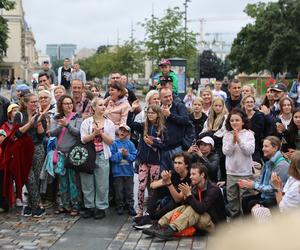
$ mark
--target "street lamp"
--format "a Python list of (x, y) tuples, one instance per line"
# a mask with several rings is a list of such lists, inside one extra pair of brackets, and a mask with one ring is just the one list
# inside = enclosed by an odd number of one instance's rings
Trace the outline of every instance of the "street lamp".
[(185, 2), (183, 3), (185, 10), (184, 12), (185, 16), (184, 18), (185, 22), (185, 35), (184, 33), (185, 37), (185, 53), (187, 53), (187, 14), (188, 2), (191, 2), (191, 0), (185, 0)]

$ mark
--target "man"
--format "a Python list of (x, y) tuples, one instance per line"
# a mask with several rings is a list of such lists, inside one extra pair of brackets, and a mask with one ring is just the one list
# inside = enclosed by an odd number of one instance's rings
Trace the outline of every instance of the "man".
[(220, 81), (216, 81), (214, 85), (214, 89), (212, 91), (214, 97), (218, 97), (224, 99), (222, 100), (226, 101), (227, 97), (226, 91), (225, 93), (222, 89), (221, 90), (222, 84)]
[(165, 125), (166, 129), (166, 148), (162, 151), (161, 164), (161, 170), (167, 170), (172, 169), (172, 161), (171, 159), (174, 154), (181, 151), (182, 149), (184, 133), (184, 130), (187, 125), (189, 125), (189, 119), (187, 110), (184, 104), (181, 102), (176, 103), (173, 99), (172, 91), (168, 88), (162, 88), (160, 94), (161, 102), (162, 104), (161, 109), (166, 121)]
[(39, 72), (38, 81), (39, 85), (37, 86), (42, 85), (44, 85), (46, 90), (50, 91), (51, 95), (51, 104), (55, 104), (56, 102), (55, 98), (54, 97), (54, 86), (55, 88), (54, 84), (51, 84), (50, 77), (47, 72), (41, 72), (40, 74)]
[(79, 62), (75, 62), (73, 66), (73, 70), (71, 74), (71, 81), (76, 80), (80, 80), (83, 84), (84, 86), (86, 82), (86, 75), (84, 71), (80, 69), (80, 65)]
[(228, 77), (225, 76), (223, 79), (223, 81), (222, 85), (221, 90), (225, 92), (227, 95), (228, 97), (230, 94), (228, 88), (229, 82)]
[[(130, 105), (136, 100), (137, 100), (137, 98), (133, 91), (127, 88), (126, 84), (127, 82), (127, 77), (121, 76), (120, 73), (119, 73), (116, 72), (111, 74), (110, 83), (113, 83), (118, 82), (127, 90), (128, 94), (128, 95), (127, 99)], [(105, 95), (105, 97), (106, 99), (109, 95), (108, 90)]]
[(76, 111), (80, 117), (81, 116), (84, 120), (85, 119), (91, 116), (92, 112), (91, 105), (91, 101), (87, 99), (83, 98), (84, 85), (82, 81), (78, 79), (72, 81), (71, 89), (73, 98), (75, 102), (76, 106)]
[(70, 83), (71, 73), (70, 60), (69, 58), (65, 58), (63, 62), (63, 66), (59, 67), (58, 72), (58, 85), (63, 85), (68, 93), (70, 93), (71, 81)]
[(152, 224), (152, 220), (157, 220), (159, 219), (168, 212), (180, 205), (183, 198), (183, 194), (179, 191), (178, 186), (182, 183), (191, 183), (189, 176), (189, 172), (190, 160), (189, 154), (184, 152), (179, 152), (172, 157), (173, 163), (174, 171), (163, 171), (161, 175), (162, 178), (151, 183), (150, 187), (154, 190), (152, 195), (148, 203), (147, 208), (146, 215), (142, 216), (139, 221), (134, 227), (138, 229), (142, 229), (149, 228)]
[(50, 80), (50, 84), (57, 84), (55, 72), (51, 69), (50, 68), (49, 61), (44, 61), (43, 64), (43, 69), (40, 73), (40, 74), (43, 73), (47, 73), (50, 78), (51, 82)]
[(189, 148), (188, 152), (192, 154), (192, 158), (191, 161), (192, 163), (199, 162), (201, 163), (207, 168), (209, 180), (215, 183), (217, 183), (219, 178), (218, 179), (220, 172), (220, 158), (218, 154), (214, 151), (214, 147), (215, 143), (212, 137), (208, 136), (204, 136), (204, 137), (200, 139), (193, 145)]
[[(150, 228), (143, 231), (143, 233), (149, 234), (165, 240), (169, 239), (179, 232), (191, 226), (193, 226), (197, 228), (208, 232), (212, 232), (215, 230), (215, 226), (226, 219), (225, 212), (225, 207), (222, 194), (219, 188), (207, 179), (207, 169), (199, 163), (192, 165), (190, 173), (191, 183), (192, 181), (192, 187), (185, 183), (181, 183), (178, 188), (184, 197), (184, 205), (181, 206), (169, 212), (158, 221), (158, 228)], [(170, 220), (176, 210), (182, 214), (170, 223)]]
[(158, 82), (160, 85), (160, 77), (163, 76), (167, 77), (170, 76), (172, 78), (173, 86), (172, 92), (173, 91), (177, 96), (178, 92), (178, 79), (174, 71), (171, 70), (171, 62), (169, 60), (163, 59), (162, 59), (159, 64), (159, 65), (161, 72), (159, 75), (159, 78)]
[(168, 76), (162, 76), (159, 78), (160, 82), (159, 88), (160, 90), (164, 88), (170, 89), (172, 92), (173, 99), (175, 103), (182, 102), (182, 101), (178, 96), (178, 95), (173, 92), (173, 81), (172, 77)]
[(234, 79), (229, 83), (228, 87), (229, 91), (229, 95), (226, 100), (225, 103), (226, 107), (229, 112), (233, 109), (236, 108), (241, 108), (241, 101), (242, 97), (241, 92), (241, 83), (238, 79)]
[(275, 118), (276, 117), (279, 115), (280, 111), (280, 109), (279, 102), (281, 98), (287, 96), (288, 94), (286, 85), (283, 83), (277, 83), (271, 87), (271, 91), (273, 92), (274, 96), (274, 100), (275, 102), (273, 107), (271, 111), (271, 116)]

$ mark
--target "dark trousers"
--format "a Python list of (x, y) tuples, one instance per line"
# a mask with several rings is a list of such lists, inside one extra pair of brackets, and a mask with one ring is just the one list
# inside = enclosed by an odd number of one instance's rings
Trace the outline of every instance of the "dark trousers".
[(243, 197), (242, 202), (242, 204), (243, 214), (246, 215), (251, 213), (251, 209), (257, 204), (263, 205), (264, 207), (271, 208), (277, 206), (277, 203), (275, 198), (273, 199), (263, 199), (261, 198), (261, 194), (256, 194), (258, 195), (252, 195)]
[(114, 184), (115, 196), (116, 205), (119, 207), (124, 207), (124, 201), (125, 201), (127, 206), (132, 207), (134, 206), (133, 191), (133, 184), (134, 186), (133, 180), (133, 176), (121, 176), (119, 177), (113, 177)]
[(7, 198), (6, 200), (3, 196), (4, 187), (3, 185), (4, 179), (3, 181), (4, 173), (3, 171), (0, 171), (0, 207), (6, 210), (8, 210), (8, 207), (9, 209)]
[(182, 204), (176, 204), (172, 198), (169, 191), (167, 187), (162, 187), (154, 190), (150, 199), (148, 202), (147, 211), (152, 220), (158, 220), (164, 215), (175, 208), (181, 205)]

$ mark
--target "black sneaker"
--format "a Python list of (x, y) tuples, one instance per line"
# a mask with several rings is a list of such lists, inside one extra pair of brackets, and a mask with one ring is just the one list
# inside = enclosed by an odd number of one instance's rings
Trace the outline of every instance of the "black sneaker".
[(83, 214), (82, 217), (86, 219), (89, 218), (93, 217), (94, 215), (94, 210), (91, 208), (86, 208), (86, 209)]
[(44, 208), (43, 208), (37, 207), (39, 208), (34, 209), (32, 213), (32, 216), (35, 218), (39, 218), (46, 214), (46, 212)]
[(137, 229), (143, 229), (150, 228), (152, 225), (152, 223), (151, 219), (149, 215), (144, 215), (146, 216), (142, 216), (141, 220), (135, 225), (133, 227)]
[(24, 217), (28, 217), (32, 216), (32, 211), (31, 207), (27, 206), (26, 206), (23, 211), (23, 215)]
[(178, 231), (174, 230), (168, 225), (169, 226), (161, 227), (160, 229), (156, 230), (154, 230), (154, 236), (158, 237), (159, 238), (164, 240), (168, 240), (173, 239), (174, 234)]
[(162, 227), (157, 223), (153, 224), (148, 228), (144, 229), (143, 229), (142, 233), (152, 237), (154, 237), (154, 235), (155, 231), (160, 229)]
[(100, 209), (96, 209), (94, 215), (94, 219), (102, 219), (106, 216), (105, 211)]
[(128, 214), (131, 216), (136, 216), (137, 214), (134, 208), (133, 207), (129, 207), (128, 210)]
[(124, 208), (121, 206), (116, 209), (116, 213), (119, 215), (123, 215), (124, 213)]

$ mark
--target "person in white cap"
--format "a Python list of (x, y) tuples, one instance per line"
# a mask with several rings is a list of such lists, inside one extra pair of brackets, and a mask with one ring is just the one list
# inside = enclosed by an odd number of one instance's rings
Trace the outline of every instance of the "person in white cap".
[(188, 152), (192, 153), (192, 162), (200, 162), (204, 164), (208, 171), (208, 176), (211, 181), (215, 183), (217, 183), (219, 179), (220, 171), (219, 167), (220, 163), (220, 158), (218, 154), (214, 151), (214, 139), (209, 136), (205, 136), (197, 140), (196, 144), (194, 144), (189, 148)]

